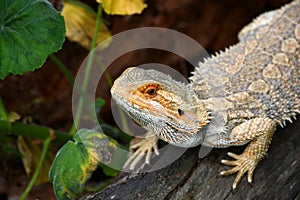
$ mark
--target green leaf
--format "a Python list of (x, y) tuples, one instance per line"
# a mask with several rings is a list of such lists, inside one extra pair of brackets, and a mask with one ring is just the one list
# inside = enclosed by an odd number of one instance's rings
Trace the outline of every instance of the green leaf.
[(107, 137), (105, 134), (94, 131), (93, 130), (81, 129), (74, 136), (74, 141), (69, 141), (60, 149), (55, 158), (53, 162), (49, 173), (50, 179), (54, 187), (55, 194), (58, 199), (74, 199), (78, 193), (82, 192), (85, 182), (87, 181), (91, 174), (101, 162), (102, 163), (109, 164), (112, 160), (113, 155), (116, 150), (117, 146), (116, 142)]
[(116, 169), (114, 169), (106, 165), (102, 164), (100, 164), (100, 166), (103, 172), (106, 176), (109, 176), (114, 177), (118, 175), (120, 171)]
[(40, 67), (45, 61), (48, 55), (60, 49), (61, 48), (65, 38), (65, 29), (63, 17), (55, 10), (50, 2), (46, 0), (1, 0), (0, 3), (0, 79), (2, 79), (10, 73), (15, 74), (22, 74)]

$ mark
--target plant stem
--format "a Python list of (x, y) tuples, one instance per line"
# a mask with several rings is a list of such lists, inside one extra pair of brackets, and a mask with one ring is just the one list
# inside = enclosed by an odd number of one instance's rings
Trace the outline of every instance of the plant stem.
[(69, 81), (80, 94), (83, 99), (84, 103), (86, 103), (88, 106), (88, 101), (86, 97), (84, 92), (83, 92), (81, 87), (80, 89), (77, 85), (73, 84), (75, 83), (75, 79), (71, 73), (70, 73), (66, 67), (56, 56), (52, 54), (53, 55), (49, 55), (49, 57), (57, 66)]
[(70, 82), (73, 86), (75, 81), (75, 80), (71, 73), (69, 72), (67, 68), (55, 55), (51, 54), (50, 56), (49, 54), (49, 57), (56, 65), (61, 71)]
[(1, 97), (0, 99), (0, 119), (3, 120), (7, 121), (8, 119), (7, 113), (2, 101)]
[[(86, 91), (88, 84), (91, 71), (92, 67), (92, 63), (94, 58), (95, 52), (92, 50), (94, 49), (96, 45), (98, 32), (99, 32), (101, 19), (102, 13), (102, 4), (99, 3), (98, 6), (97, 16), (95, 28), (92, 42), (89, 55), (88, 58), (86, 69), (82, 86), (82, 91)], [(81, 95), (80, 99), (78, 104), (77, 111), (74, 121), (74, 123), (70, 131), (70, 134), (73, 135), (75, 134), (76, 130), (75, 124), (76, 125), (79, 123), (82, 112), (84, 99), (82, 98), (85, 98)]]
[(72, 136), (62, 132), (50, 129), (50, 128), (38, 125), (32, 124), (28, 124), (20, 122), (9, 122), (8, 119), (7, 113), (5, 109), (2, 101), (0, 97), (0, 134), (6, 134), (8, 133), (17, 135), (21, 135), (29, 137), (31, 137), (42, 140), (45, 140), (51, 136), (51, 133), (54, 133), (55, 137), (55, 141), (60, 142), (58, 143), (64, 144), (67, 140), (72, 139)]
[(8, 117), (8, 115), (5, 108), (1, 98), (0, 99), (0, 134), (2, 130), (2, 132), (8, 132), (10, 128), (10, 124), (8, 120), (9, 120)]
[[(51, 136), (51, 132), (53, 132), (55, 136), (55, 141), (60, 142), (58, 143), (64, 144), (67, 140), (72, 139), (72, 136), (68, 134), (45, 127), (37, 125), (21, 123), (22, 122), (14, 122), (11, 124), (10, 131), (8, 131), (12, 134), (27, 136), (42, 140), (45, 140)], [(1, 129), (0, 132), (1, 134)]]
[(35, 183), (42, 166), (47, 154), (48, 149), (50, 144), (52, 140), (51, 134), (44, 142), (42, 153), (38, 164), (32, 177), (29, 183), (24, 192), (20, 198), (20, 200), (25, 200), (26, 196), (27, 196), (34, 185)]
[(99, 66), (99, 67), (105, 78), (107, 83), (109, 86), (110, 87), (112, 86), (113, 82), (112, 78), (111, 78), (107, 72), (104, 70), (106, 69), (104, 65), (100, 59), (98, 58), (96, 58), (97, 66)]

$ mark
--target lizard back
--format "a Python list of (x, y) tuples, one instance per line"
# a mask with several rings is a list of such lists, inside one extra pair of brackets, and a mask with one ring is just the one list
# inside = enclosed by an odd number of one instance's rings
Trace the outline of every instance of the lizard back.
[(261, 116), (266, 116), (274, 120), (280, 124), (284, 123), (299, 112), (300, 104), (300, 8), (300, 1), (297, 0), (277, 10), (265, 13), (260, 16), (242, 30), (239, 34), (240, 42), (221, 53), (215, 58), (209, 58), (204, 63), (200, 63), (191, 78), (191, 85), (198, 95), (200, 99), (206, 99), (221, 98), (226, 101), (225, 110), (230, 113), (231, 111), (235, 113), (231, 118), (251, 118)]

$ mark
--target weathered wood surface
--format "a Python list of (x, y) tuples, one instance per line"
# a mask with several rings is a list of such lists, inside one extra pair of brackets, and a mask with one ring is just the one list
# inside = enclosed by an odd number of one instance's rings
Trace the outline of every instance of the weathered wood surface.
[(124, 199), (153, 200), (170, 199), (174, 200), (185, 199), (300, 199), (300, 120), (290, 124), (284, 129), (278, 128), (274, 136), (268, 155), (259, 164), (254, 174), (252, 187), (246, 180), (245, 176), (235, 191), (230, 190), (235, 176), (225, 177), (218, 177), (219, 172), (228, 168), (228, 167), (220, 164), (220, 159), (227, 158), (226, 152), (230, 151), (235, 153), (239, 153), (243, 151), (244, 147), (239, 147), (223, 149), (215, 149), (210, 152), (208, 156), (203, 159), (198, 159), (198, 148), (189, 149), (183, 156), (172, 164), (160, 170), (135, 176), (131, 178), (124, 178), (117, 183), (108, 187), (101, 192), (93, 195), (89, 195), (81, 198), (83, 200), (108, 199)]

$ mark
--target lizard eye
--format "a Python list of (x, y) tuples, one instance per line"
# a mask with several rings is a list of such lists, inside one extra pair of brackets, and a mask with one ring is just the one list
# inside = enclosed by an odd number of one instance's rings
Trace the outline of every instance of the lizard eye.
[(148, 98), (152, 98), (156, 96), (159, 89), (159, 85), (157, 84), (148, 84), (146, 85), (145, 85), (139, 88), (138, 90), (144, 97)]
[(157, 91), (157, 87), (153, 86), (148, 86), (148, 88), (146, 88), (144, 92), (150, 96), (155, 96)]
[(153, 95), (155, 95), (156, 91), (156, 89), (152, 88), (151, 88), (147, 90), (146, 93), (152, 96)]

